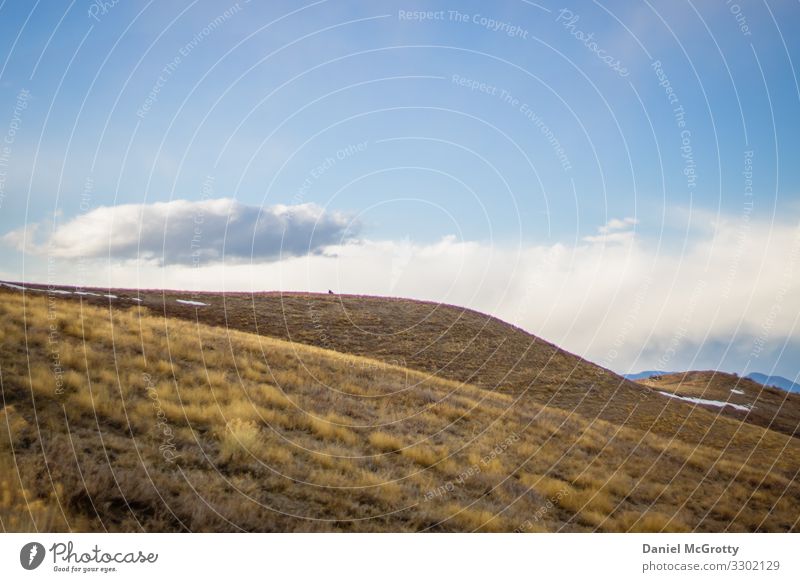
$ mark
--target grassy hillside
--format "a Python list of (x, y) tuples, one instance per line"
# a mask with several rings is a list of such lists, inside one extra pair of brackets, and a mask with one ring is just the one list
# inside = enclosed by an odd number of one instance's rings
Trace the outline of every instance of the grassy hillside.
[[(728, 446), (731, 429), (718, 421), (725, 416), (717, 410), (697, 409), (673, 401), (563, 350), (554, 345), (491, 316), (462, 308), (407, 299), (291, 293), (200, 293), (154, 290), (137, 291), (113, 290), (112, 306), (137, 304), (162, 317), (178, 318), (371, 358), (386, 364), (396, 364), (446, 380), (461, 382), (583, 416), (658, 434), (666, 438), (679, 438), (688, 442), (718, 447)], [(108, 290), (93, 290), (97, 295), (68, 295), (63, 297), (104, 306), (109, 305)], [(186, 300), (201, 302), (201, 307), (179, 303)]]
[(684, 397), (730, 403), (737, 406), (723, 406), (708, 404), (699, 405), (719, 412), (724, 415), (778, 431), (791, 436), (800, 437), (800, 396), (770, 387), (766, 387), (752, 380), (735, 375), (716, 371), (691, 371), (680, 373), (664, 374), (637, 381), (644, 386)]
[(4, 530), (181, 531), (632, 531), (785, 531), (798, 529), (796, 499), (800, 496), (798, 440), (659, 396), (663, 424), (704, 424), (712, 436), (700, 444), (544, 405), (524, 392), (490, 390), (371, 359), (180, 319), (160, 317), (141, 307), (103, 307), (50, 296), (0, 291), (0, 374), (3, 408), (0, 416), (0, 523)]

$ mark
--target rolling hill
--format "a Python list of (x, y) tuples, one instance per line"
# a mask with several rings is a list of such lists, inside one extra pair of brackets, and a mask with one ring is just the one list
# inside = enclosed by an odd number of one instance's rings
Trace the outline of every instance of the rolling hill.
[(669, 390), (638, 385), (490, 316), (455, 307), (401, 299), (297, 294), (194, 294), (160, 291), (40, 289), (0, 289), (0, 383), (3, 407), (0, 417), (0, 522), (5, 531), (796, 531), (800, 441), (783, 431), (658, 393)]
[(746, 377), (765, 386), (778, 388), (782, 390), (794, 393), (800, 393), (800, 385), (788, 379), (781, 376), (768, 375), (754, 372), (747, 375)]
[[(795, 393), (800, 393), (800, 385), (788, 379), (781, 376), (768, 375), (761, 373), (754, 372), (746, 375), (745, 378), (752, 380), (764, 386), (769, 387), (778, 388), (785, 391)], [(646, 380), (654, 376), (663, 376), (678, 373), (672, 372), (653, 370), (648, 370), (635, 373), (622, 374), (624, 378), (634, 381)]]
[[(56, 290), (56, 297), (109, 307), (137, 305), (168, 320), (181, 319), (229, 330), (235, 330), (374, 359), (384, 364), (394, 364), (444, 379), (468, 383), (484, 389), (510, 394), (593, 419), (601, 419), (672, 438), (677, 436), (693, 442), (725, 446), (727, 430), (709, 430), (709, 426), (723, 422), (724, 416), (702, 409), (695, 409), (689, 422), (674, 422), (672, 410), (685, 410), (683, 406), (597, 365), (569, 353), (548, 342), (489, 315), (454, 306), (397, 298), (295, 293), (193, 293), (164, 290), (78, 289), (63, 287)], [(28, 289), (45, 295), (48, 287), (28, 285)]]
[(788, 393), (779, 389), (765, 386), (752, 380), (728, 373), (713, 371), (692, 371), (681, 373), (674, 373), (651, 377), (638, 381), (643, 385), (663, 393), (667, 393), (699, 407), (718, 410), (721, 414), (796, 437), (800, 436), (800, 396)]

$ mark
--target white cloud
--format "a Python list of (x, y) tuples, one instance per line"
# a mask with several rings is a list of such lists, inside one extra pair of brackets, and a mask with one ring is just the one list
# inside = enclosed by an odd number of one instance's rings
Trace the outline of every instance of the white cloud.
[(612, 218), (603, 226), (598, 229), (601, 234), (606, 234), (614, 231), (627, 230), (638, 223), (637, 218), (627, 217), (623, 219)]
[(634, 232), (632, 229), (638, 222), (636, 218), (627, 217), (623, 219), (612, 218), (605, 225), (598, 228), (598, 234), (584, 237), (583, 240), (591, 243), (610, 244), (614, 243), (625, 244), (632, 242), (634, 237)]
[[(190, 264), (202, 262), (253, 260), (257, 262), (320, 252), (328, 245), (340, 243), (349, 236), (348, 227), (353, 227), (348, 216), (338, 212), (329, 212), (313, 204), (263, 207), (249, 206), (232, 199), (209, 199), (200, 201), (175, 200), (162, 203), (121, 205), (113, 207), (101, 207), (61, 223), (57, 219), (55, 228), (41, 224), (33, 224), (3, 236), (5, 242), (29, 253), (67, 259), (109, 257), (116, 260), (132, 260), (151, 261), (161, 264)], [(47, 230), (44, 240), (37, 240), (37, 235)]]

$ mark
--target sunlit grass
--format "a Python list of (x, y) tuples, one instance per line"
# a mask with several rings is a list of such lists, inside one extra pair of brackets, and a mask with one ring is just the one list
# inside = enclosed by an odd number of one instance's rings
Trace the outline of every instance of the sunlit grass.
[[(6, 406), (0, 413), (0, 519), (4, 530), (98, 530), (101, 522), (116, 531), (318, 531), (341, 530), (378, 531), (783, 531), (796, 529), (800, 451), (794, 438), (726, 418), (709, 428), (706, 415), (670, 408), (652, 424), (666, 424), (659, 432), (637, 424), (623, 426), (521, 398), (381, 362), (195, 322), (158, 317), (141, 308), (101, 308), (60, 299), (49, 305), (43, 296), (24, 299), (16, 293), (0, 292), (0, 362)], [(60, 323), (50, 336), (53, 308)], [(630, 402), (613, 405), (634, 410)]]

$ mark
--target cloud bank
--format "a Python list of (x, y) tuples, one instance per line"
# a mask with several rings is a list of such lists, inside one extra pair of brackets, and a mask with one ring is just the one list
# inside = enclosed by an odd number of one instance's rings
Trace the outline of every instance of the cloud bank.
[[(232, 199), (209, 199), (200, 201), (175, 200), (162, 203), (121, 205), (113, 207), (101, 207), (52, 227), (37, 223), (3, 236), (5, 241), (28, 253), (66, 259), (110, 258), (116, 260), (138, 260), (166, 265), (195, 264), (227, 260), (232, 262), (253, 260), (259, 262), (318, 253), (329, 245), (342, 243), (353, 234), (348, 230), (355, 228), (348, 216), (339, 212), (329, 212), (314, 204), (278, 205), (267, 207), (248, 206)], [(43, 230), (49, 230), (43, 240), (35, 240)]]

